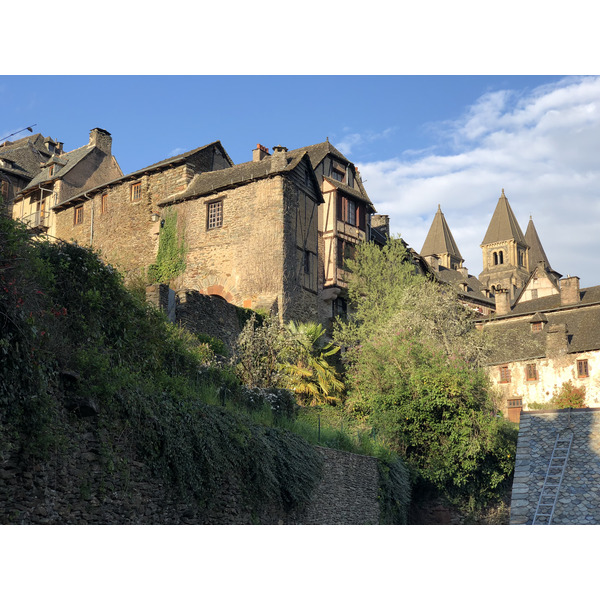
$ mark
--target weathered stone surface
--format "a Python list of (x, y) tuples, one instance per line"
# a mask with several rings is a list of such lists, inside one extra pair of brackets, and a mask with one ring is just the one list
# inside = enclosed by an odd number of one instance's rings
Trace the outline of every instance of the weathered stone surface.
[(522, 412), (517, 451), (517, 457), (528, 454), (531, 459), (516, 461), (511, 508), (510, 524), (532, 523), (558, 432), (573, 432), (573, 440), (563, 479), (551, 524), (600, 524), (600, 450), (598, 441), (600, 437), (600, 409), (574, 409), (570, 410), (539, 412)]

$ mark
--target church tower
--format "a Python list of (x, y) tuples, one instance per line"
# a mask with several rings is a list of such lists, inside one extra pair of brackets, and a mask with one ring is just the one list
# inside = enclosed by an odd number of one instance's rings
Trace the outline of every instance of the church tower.
[(508, 291), (510, 300), (514, 300), (529, 279), (530, 272), (529, 259), (529, 246), (523, 234), (503, 190), (481, 245), (483, 256), (483, 270), (479, 276), (479, 279), (483, 285), (494, 293), (498, 290)]
[(461, 269), (463, 264), (463, 259), (460, 253), (447, 223), (439, 205), (438, 210), (434, 217), (432, 224), (420, 253), (423, 258), (437, 271), (440, 267), (457, 270)]

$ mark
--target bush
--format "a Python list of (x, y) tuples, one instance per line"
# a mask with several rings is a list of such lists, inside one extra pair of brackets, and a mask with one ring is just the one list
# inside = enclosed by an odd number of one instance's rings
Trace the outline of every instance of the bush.
[(584, 386), (580, 387), (575, 386), (571, 381), (564, 382), (559, 390), (555, 392), (550, 401), (546, 403), (536, 402), (530, 402), (527, 408), (531, 410), (546, 410), (572, 408), (586, 408), (585, 400), (586, 394), (586, 390)]

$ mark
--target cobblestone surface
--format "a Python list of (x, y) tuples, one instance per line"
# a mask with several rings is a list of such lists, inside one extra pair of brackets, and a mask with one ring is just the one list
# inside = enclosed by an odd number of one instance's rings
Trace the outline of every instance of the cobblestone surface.
[(521, 417), (512, 494), (510, 524), (531, 524), (533, 519), (556, 439), (558, 433), (573, 432), (573, 440), (567, 465), (555, 508), (552, 524), (600, 524), (600, 409), (574, 409), (570, 410), (522, 412)]

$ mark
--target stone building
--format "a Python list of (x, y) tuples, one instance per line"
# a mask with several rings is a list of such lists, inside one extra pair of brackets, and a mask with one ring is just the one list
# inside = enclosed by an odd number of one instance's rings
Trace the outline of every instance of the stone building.
[(12, 209), (14, 198), (42, 171), (43, 165), (49, 161), (52, 156), (62, 154), (62, 143), (49, 137), (45, 137), (38, 133), (15, 141), (4, 141), (0, 146), (0, 194), (3, 198), (5, 211), (12, 216)]
[(479, 279), (485, 288), (490, 290), (493, 295), (497, 289), (508, 290), (511, 301), (515, 299), (519, 291), (529, 279), (530, 272), (529, 265), (529, 246), (506, 197), (503, 190), (481, 245), (483, 256), (483, 271), (479, 274)]
[(220, 143), (216, 141), (210, 144), (164, 160), (134, 172), (105, 180), (99, 184), (78, 192), (64, 199), (52, 208), (56, 225), (55, 236), (62, 239), (76, 241), (99, 250), (104, 259), (115, 266), (130, 279), (137, 276), (145, 277), (148, 266), (155, 262), (163, 217), (160, 203), (167, 197), (185, 190), (196, 174), (230, 167), (233, 163)]
[(490, 292), (477, 278), (469, 274), (467, 268), (463, 266), (464, 261), (439, 204), (438, 208), (420, 254), (429, 266), (429, 270), (438, 280), (455, 288), (459, 295), (461, 302), (480, 314), (486, 316), (493, 312), (495, 304)]
[[(54, 208), (72, 197), (109, 180), (122, 176), (122, 172), (111, 151), (112, 141), (111, 134), (100, 128), (91, 129), (88, 145), (68, 152), (63, 152), (61, 143), (46, 139), (43, 141), (48, 152), (39, 154), (39, 171), (14, 197), (12, 211), (13, 218), (25, 221), (34, 232), (59, 237)], [(82, 212), (77, 212), (73, 217), (75, 223), (79, 223), (83, 216)]]
[[(497, 313), (491, 318), (478, 320), (477, 325), (490, 333), (494, 344), (493, 353), (489, 360), (488, 372), (504, 404), (504, 409), (511, 420), (518, 421), (522, 410), (527, 410), (532, 402), (547, 403), (566, 381), (585, 390), (585, 404), (589, 407), (600, 407), (600, 286), (579, 289), (579, 277), (569, 277), (561, 280), (554, 292), (534, 299), (524, 299), (526, 293), (511, 307), (508, 300), (508, 292), (497, 293)], [(539, 275), (540, 271), (536, 270), (532, 276)]]
[(371, 228), (371, 217), (375, 211), (354, 165), (327, 141), (290, 151), (279, 145), (271, 152), (259, 143), (250, 161), (235, 166), (218, 141), (123, 176), (105, 180), (61, 200), (52, 209), (57, 237), (93, 246), (128, 277), (146, 276), (148, 268), (156, 259), (162, 227), (168, 215), (177, 220), (178, 235), (184, 246), (186, 269), (170, 284), (179, 291), (190, 290), (221, 297), (238, 306), (277, 312), (285, 319), (317, 320), (327, 325), (333, 317), (347, 311), (344, 260), (353, 253), (356, 244), (371, 239), (383, 245), (389, 233), (389, 222), (383, 214)]

